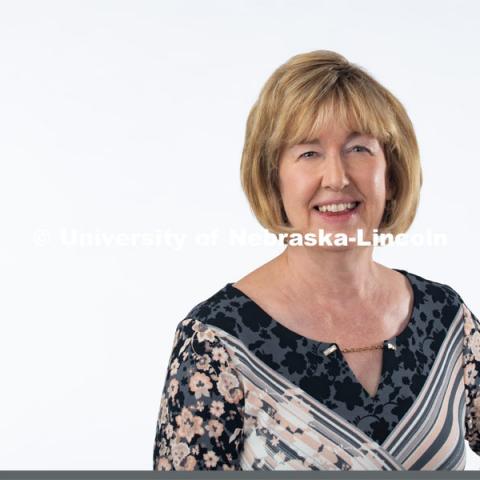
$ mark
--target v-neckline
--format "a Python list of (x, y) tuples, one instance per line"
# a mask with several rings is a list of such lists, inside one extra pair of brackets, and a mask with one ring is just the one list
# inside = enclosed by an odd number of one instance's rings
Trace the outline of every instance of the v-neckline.
[[(359, 387), (364, 401), (376, 402), (381, 400), (381, 396), (385, 386), (386, 376), (387, 372), (392, 370), (400, 354), (397, 350), (402, 346), (403, 340), (412, 330), (416, 321), (416, 310), (418, 301), (415, 287), (408, 272), (402, 269), (391, 268), (406, 277), (412, 291), (413, 300), (408, 322), (405, 327), (400, 333), (389, 338), (383, 341), (381, 374), (375, 394), (372, 396), (358, 379), (341, 352), (339, 346), (334, 342), (326, 342), (310, 338), (295, 332), (278, 321), (270, 315), (244, 292), (232, 285), (234, 282), (228, 283), (227, 287), (234, 289), (239, 294), (251, 302), (253, 306), (262, 316), (267, 317), (270, 321), (274, 323), (275, 327), (291, 338), (309, 343), (319, 356), (324, 356), (327, 361), (336, 361), (343, 365), (347, 373), (348, 378)], [(326, 354), (323, 352), (334, 346), (336, 347), (332, 354)], [(394, 347), (388, 348), (388, 343)]]
[(383, 343), (381, 366), (381, 371), (378, 384), (374, 395), (371, 395), (362, 383), (361, 383), (353, 370), (338, 347), (336, 351), (338, 360), (344, 367), (353, 383), (357, 384), (361, 389), (362, 395), (372, 402), (378, 400), (382, 388), (384, 384), (386, 373), (391, 365), (394, 353), (388, 346), (389, 343), (394, 345), (394, 339), (389, 340), (384, 340)]

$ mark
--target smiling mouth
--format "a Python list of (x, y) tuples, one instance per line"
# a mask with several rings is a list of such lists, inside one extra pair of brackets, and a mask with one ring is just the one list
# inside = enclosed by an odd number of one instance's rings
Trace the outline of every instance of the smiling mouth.
[(361, 202), (357, 201), (358, 202), (351, 202), (355, 205), (354, 206), (349, 208), (344, 208), (341, 210), (333, 211), (335, 210), (320, 210), (320, 206), (315, 206), (314, 209), (319, 213), (322, 215), (329, 216), (343, 216), (351, 213), (357, 210)]

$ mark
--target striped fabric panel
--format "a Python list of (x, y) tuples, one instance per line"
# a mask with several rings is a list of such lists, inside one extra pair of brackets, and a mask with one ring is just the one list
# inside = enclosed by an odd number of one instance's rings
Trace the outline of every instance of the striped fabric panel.
[[(457, 469), (465, 462), (464, 425), (465, 406), (462, 362), (463, 344), (463, 310), (459, 308), (443, 342), (426, 383), (411, 408), (402, 420), (393, 430), (381, 446), (386, 449), (400, 462), (408, 469), (421, 470)], [(436, 455), (441, 451), (442, 456)]]
[(341, 417), (269, 367), (254, 355), (235, 337), (216, 327), (210, 326), (222, 340), (234, 362), (234, 366), (242, 382), (245, 393), (245, 415), (244, 444), (242, 456), (242, 469), (247, 470), (376, 470), (405, 470), (391, 455), (374, 442), (359, 429)]
[(447, 333), (425, 385), (409, 411), (381, 445), (374, 441), (359, 429), (279, 374), (250, 352), (240, 340), (219, 328), (209, 325), (223, 341), (230, 354), (242, 382), (245, 393), (245, 421), (242, 469), (249, 470), (464, 470), (466, 457), (464, 437), (464, 425), (465, 405), (462, 363), (463, 314), (459, 309)]
[(320, 426), (315, 425), (316, 421), (306, 405), (298, 401), (298, 397), (291, 396), (291, 391), (286, 394), (290, 397), (279, 401), (278, 397), (270, 395), (268, 391), (268, 385), (254, 384), (248, 379), (244, 379), (244, 385), (249, 393), (247, 398), (246, 419), (250, 419), (251, 423), (245, 433), (245, 446), (242, 461), (243, 469), (250, 469), (259, 467), (270, 470), (280, 469), (300, 470), (317, 468), (322, 470), (367, 469), (381, 470), (381, 463), (375, 458), (369, 458), (368, 453), (364, 449), (348, 445), (337, 435), (331, 434)]
[(424, 428), (415, 433), (409, 440), (414, 443), (417, 439), (417, 446), (410, 449), (410, 455), (404, 460), (403, 465), (410, 470), (453, 470), (464, 469), (466, 457), (464, 438), (463, 420), (465, 411), (464, 392), (461, 359), (457, 359), (455, 366), (459, 369), (457, 374), (451, 376), (446, 390), (440, 402), (434, 406), (431, 412), (426, 415)]

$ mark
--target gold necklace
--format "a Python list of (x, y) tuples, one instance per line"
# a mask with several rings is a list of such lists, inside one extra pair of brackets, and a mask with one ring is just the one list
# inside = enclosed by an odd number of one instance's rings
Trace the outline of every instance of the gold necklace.
[[(386, 346), (389, 349), (395, 350), (396, 346), (389, 342), (384, 343), (371, 346), (363, 347), (354, 347), (339, 349), (342, 353), (356, 352), (369, 350), (382, 349)], [(337, 344), (333, 344), (322, 352), (327, 356), (333, 352), (338, 349)]]
[(370, 350), (381, 349), (385, 348), (383, 342), (382, 344), (372, 345), (374, 346), (358, 347), (354, 347), (341, 349), (339, 350), (343, 353), (352, 352), (356, 352)]

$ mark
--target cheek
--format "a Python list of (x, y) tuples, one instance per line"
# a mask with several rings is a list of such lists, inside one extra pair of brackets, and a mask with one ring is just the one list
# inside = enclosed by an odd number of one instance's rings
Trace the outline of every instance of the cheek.
[(383, 174), (379, 174), (372, 178), (372, 187), (378, 195), (384, 195), (385, 193), (385, 187), (386, 187), (385, 183), (385, 179)]
[(311, 175), (305, 175), (298, 171), (295, 172), (292, 171), (288, 172), (282, 172), (279, 183), (280, 191), (284, 199), (287, 201), (291, 199), (298, 202), (308, 198), (308, 196), (315, 192), (315, 183)]
[(386, 185), (385, 178), (386, 172), (384, 166), (380, 165), (372, 165), (372, 168), (368, 169), (368, 168), (363, 169), (357, 172), (357, 178), (366, 192), (373, 196), (384, 196), (386, 189)]

